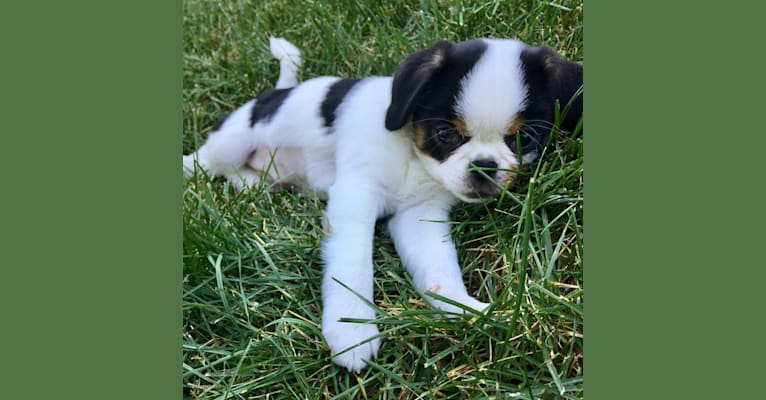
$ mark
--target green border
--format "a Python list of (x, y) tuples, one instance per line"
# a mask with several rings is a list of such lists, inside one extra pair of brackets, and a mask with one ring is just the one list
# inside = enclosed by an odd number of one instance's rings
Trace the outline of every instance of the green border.
[[(0, 39), (5, 53), (2, 74), (4, 204), (2, 210), (4, 240), (2, 289), (4, 362), (13, 375), (7, 375), (3, 396), (57, 398), (69, 393), (79, 398), (176, 398), (180, 396), (180, 177), (178, 171), (180, 116), (180, 55), (181, 3), (109, 3), (83, 2), (0, 5)], [(760, 328), (763, 273), (760, 240), (763, 236), (761, 151), (764, 147), (759, 118), (762, 10), (744, 9), (738, 3), (646, 2), (593, 2), (586, 4), (586, 81), (588, 85), (586, 152), (587, 302), (585, 386), (588, 398), (733, 398), (756, 392), (763, 353)]]
[(181, 118), (181, 2), (115, 2), (79, 1), (36, 3), (5, 2), (0, 8), (0, 39), (3, 48), (2, 95), (3, 240), (2, 281), (4, 373), (2, 398), (170, 399), (180, 397), (181, 267), (180, 219), (181, 179), (179, 166)]
[(759, 255), (763, 233), (763, 197), (757, 194), (763, 185), (762, 150), (766, 148), (760, 122), (750, 119), (762, 115), (762, 43), (762, 11), (734, 2), (722, 3), (649, 1), (645, 2), (589, 2), (586, 7), (585, 53), (588, 94), (585, 148), (586, 305), (585, 310), (585, 394), (590, 399), (637, 399), (656, 398), (685, 399), (756, 398), (750, 395), (763, 392), (758, 386), (763, 357), (762, 332), (753, 322), (762, 320), (763, 256)]

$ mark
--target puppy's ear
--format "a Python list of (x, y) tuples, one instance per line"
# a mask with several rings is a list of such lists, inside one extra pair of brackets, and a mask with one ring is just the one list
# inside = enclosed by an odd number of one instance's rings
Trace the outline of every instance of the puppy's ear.
[(538, 47), (525, 50), (522, 55), (524, 63), (527, 68), (527, 79), (540, 79), (542, 84), (548, 88), (548, 92), (551, 97), (558, 100), (562, 111), (564, 110), (568, 103), (572, 100), (572, 105), (561, 124), (562, 128), (569, 131), (573, 130), (583, 113), (583, 91), (580, 90), (583, 85), (583, 65), (563, 59), (552, 49), (545, 47)]
[(448, 41), (439, 41), (426, 49), (412, 54), (406, 58), (398, 65), (394, 74), (393, 81), (391, 102), (386, 113), (385, 127), (389, 130), (398, 130), (410, 120), (416, 98), (420, 95), (428, 82), (445, 63), (448, 50), (453, 44)]

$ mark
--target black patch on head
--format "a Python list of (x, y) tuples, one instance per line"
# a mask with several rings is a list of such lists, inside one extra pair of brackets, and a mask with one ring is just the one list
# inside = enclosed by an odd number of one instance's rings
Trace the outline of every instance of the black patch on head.
[[(555, 104), (558, 99), (562, 111), (583, 84), (583, 69), (581, 65), (561, 58), (552, 50), (546, 47), (530, 47), (522, 51), (521, 58), (524, 74), (524, 78), (528, 89), (527, 108), (521, 114), (526, 121), (520, 130), (522, 145), (525, 153), (534, 149), (541, 150), (554, 123)], [(562, 129), (570, 131), (574, 129), (582, 114), (582, 106), (583, 96), (581, 92), (578, 97), (573, 100), (571, 108), (560, 125)], [(506, 141), (513, 151), (517, 150), (516, 136), (509, 136)]]
[(321, 105), (320, 111), (323, 118), (325, 127), (332, 127), (334, 121), (336, 117), (336, 111), (348, 93), (357, 82), (359, 82), (359, 79), (344, 78), (337, 81), (331, 85)]
[(272, 90), (259, 94), (255, 99), (255, 103), (251, 112), (250, 123), (251, 127), (260, 122), (268, 122), (278, 110), (293, 88), (289, 88)]
[[(420, 140), (420, 150), (438, 161), (442, 162), (468, 139), (464, 137), (460, 140), (443, 140), (444, 135), (439, 135), (444, 129), (455, 128), (452, 122), (457, 116), (454, 109), (455, 101), (461, 89), (460, 84), (461, 80), (471, 71), (486, 49), (487, 45), (483, 40), (473, 40), (456, 44), (451, 44), (442, 52), (440, 65), (436, 68), (432, 67), (428, 76), (423, 75), (414, 78), (410, 84), (421, 89), (412, 99), (411, 114), (411, 120), (423, 136)], [(426, 79), (420, 83), (419, 79)]]
[(411, 120), (413, 107), (419, 96), (436, 72), (442, 68), (446, 60), (446, 53), (455, 45), (448, 41), (438, 41), (428, 48), (412, 54), (404, 59), (397, 67), (393, 77), (391, 101), (387, 110), (385, 121), (385, 127), (389, 130), (398, 130)]

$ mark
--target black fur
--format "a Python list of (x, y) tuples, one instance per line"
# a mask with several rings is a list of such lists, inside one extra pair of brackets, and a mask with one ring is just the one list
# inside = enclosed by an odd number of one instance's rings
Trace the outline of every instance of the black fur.
[[(473, 67), (486, 49), (487, 44), (480, 40), (472, 40), (456, 44), (445, 41), (438, 42), (427, 49), (413, 54), (407, 58), (398, 66), (394, 76), (391, 103), (386, 114), (386, 128), (390, 130), (399, 129), (411, 120), (421, 138), (421, 150), (440, 162), (444, 160), (467, 139), (446, 142), (438, 139), (437, 131), (450, 127), (452, 121), (457, 117), (453, 108), (460, 89), (459, 85), (462, 79)], [(525, 82), (528, 89), (527, 107), (519, 115), (526, 121), (517, 135), (506, 136), (506, 144), (516, 153), (521, 145), (522, 154), (542, 150), (554, 121), (554, 107), (557, 100), (562, 111), (582, 86), (582, 65), (561, 58), (552, 50), (546, 47), (530, 47), (522, 51), (521, 58)], [(582, 115), (583, 96), (581, 92), (572, 102), (572, 106), (559, 127), (565, 130), (573, 130)]]
[[(391, 105), (388, 110), (385, 127), (390, 130), (397, 129), (411, 120), (416, 125), (425, 132), (424, 143), (421, 149), (440, 162), (445, 160), (453, 151), (466, 142), (466, 138), (445, 144), (436, 134), (440, 129), (453, 128), (450, 123), (456, 116), (454, 109), (454, 101), (460, 90), (460, 81), (472, 69), (487, 47), (486, 43), (480, 40), (473, 40), (456, 44), (444, 41), (438, 42), (424, 51), (416, 53), (404, 60), (397, 69), (394, 79)], [(436, 56), (441, 61), (437, 64), (433, 62)]]
[[(344, 78), (346, 79), (341, 79), (331, 85), (321, 105), (320, 111), (323, 118), (325, 127), (332, 127), (336, 116), (336, 111), (348, 93), (359, 80), (359, 79)], [(328, 131), (330, 134), (332, 131)]]
[(284, 89), (276, 89), (261, 93), (255, 99), (256, 101), (251, 112), (250, 123), (251, 127), (260, 122), (268, 122), (278, 110), (293, 88), (288, 88)]
[(412, 110), (417, 99), (427, 84), (438, 70), (444, 65), (447, 53), (454, 44), (448, 41), (439, 41), (426, 49), (412, 54), (398, 65), (393, 78), (391, 102), (386, 112), (385, 127), (389, 130), (398, 130), (411, 120)]
[[(545, 121), (553, 124), (555, 103), (558, 99), (562, 112), (567, 105), (583, 84), (583, 67), (579, 64), (562, 59), (552, 50), (546, 47), (533, 47), (523, 50), (521, 57), (523, 65), (525, 82), (528, 87), (528, 107), (522, 114), (528, 122), (523, 130), (529, 133), (534, 133), (532, 140), (545, 140), (541, 135), (544, 130), (539, 121)], [(581, 92), (572, 102), (572, 106), (559, 127), (569, 131), (573, 130), (582, 115), (583, 101), (583, 94)], [(547, 131), (551, 130), (549, 125)]]

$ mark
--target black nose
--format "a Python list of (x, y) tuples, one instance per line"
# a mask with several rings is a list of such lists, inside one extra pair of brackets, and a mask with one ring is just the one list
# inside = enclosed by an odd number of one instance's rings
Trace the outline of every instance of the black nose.
[[(493, 169), (497, 169), (497, 163), (492, 160), (477, 160), (470, 163), (476, 168), (482, 169), (486, 169), (490, 171), (484, 171), (484, 173), (490, 176), (494, 175), (496, 171), (492, 171)], [(473, 173), (479, 175), (479, 171), (473, 171)]]
[(497, 186), (496, 179), (498, 175), (498, 164), (494, 161), (490, 159), (478, 159), (470, 163), (470, 171), (468, 183), (471, 187), (474, 198), (487, 198), (496, 196), (499, 192)]
[(497, 173), (497, 163), (492, 160), (476, 160), (471, 163), (472, 167), (477, 169), (471, 169), (471, 177), (475, 181), (486, 181), (486, 179), (482, 173), (483, 172), (488, 176), (490, 181), (494, 180)]

